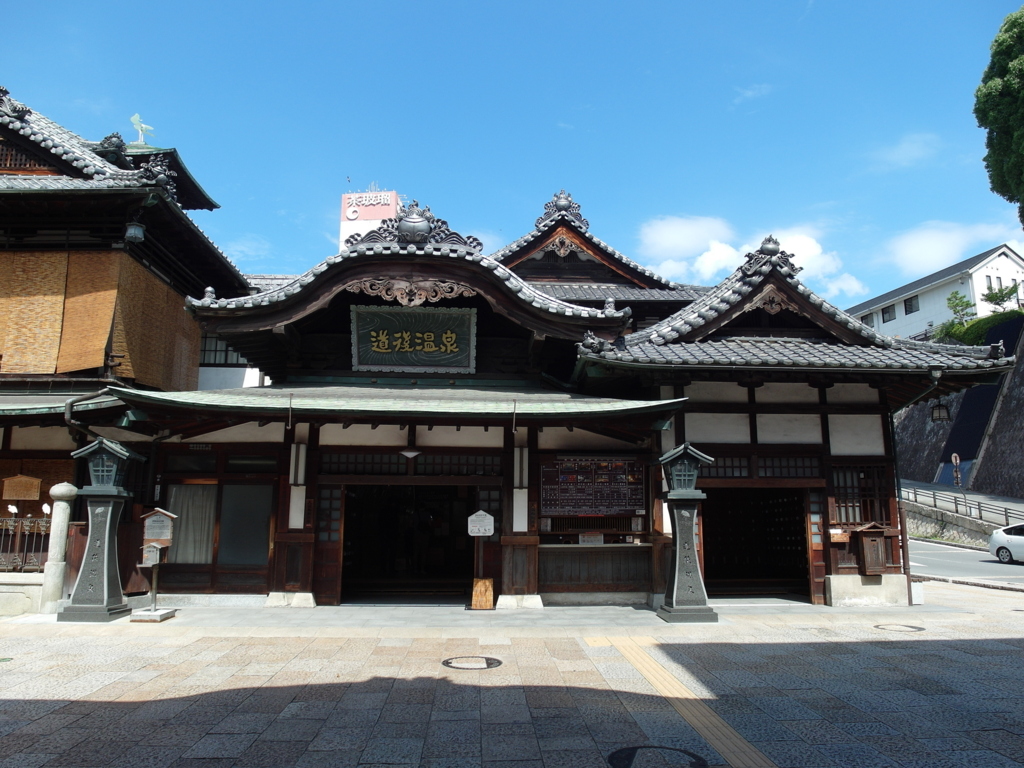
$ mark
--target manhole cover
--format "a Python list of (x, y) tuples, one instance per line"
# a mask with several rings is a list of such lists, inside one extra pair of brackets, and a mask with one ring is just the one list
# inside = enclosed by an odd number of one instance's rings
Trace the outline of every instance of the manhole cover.
[(502, 664), (502, 661), (496, 658), (480, 656), (465, 656), (461, 657), (455, 657), (443, 660), (442, 664), (449, 668), (463, 670), (480, 670), (496, 668)]
[(925, 628), (910, 625), (894, 624), (886, 624), (884, 625), (875, 625), (874, 628), (885, 631), (900, 632), (906, 632), (904, 633), (925, 631)]

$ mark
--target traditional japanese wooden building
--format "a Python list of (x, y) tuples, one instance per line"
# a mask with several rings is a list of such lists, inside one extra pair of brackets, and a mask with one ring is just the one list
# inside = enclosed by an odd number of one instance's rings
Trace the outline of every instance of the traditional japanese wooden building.
[[(289, 284), (252, 295), (188, 300), (203, 327), (271, 375), (273, 387), (199, 392), (111, 391), (164, 435), (152, 498), (181, 516), (181, 536), (163, 577), (167, 590), (311, 594), (319, 604), (332, 604), (379, 593), (464, 592), (475, 572), (494, 579), (505, 605), (536, 594), (545, 602), (658, 602), (671, 536), (659, 499), (664, 485), (655, 458), (685, 440), (717, 460), (703, 470), (698, 486), (709, 495), (702, 508), (697, 548), (711, 593), (794, 593), (818, 603), (899, 602), (907, 599), (890, 414), (908, 403), (991, 379), (1012, 365), (1000, 347), (958, 348), (886, 338), (823, 301), (795, 279), (799, 270), (771, 238), (720, 286), (705, 290), (670, 285), (593, 238), (575, 203), (561, 192), (532, 232), (491, 258), (416, 203)], [(499, 522), (476, 564), (464, 519), (477, 509), (492, 513)], [(649, 312), (680, 307), (656, 323), (639, 326), (631, 309), (600, 294), (634, 297)], [(577, 257), (564, 272), (550, 267), (568, 254)]]
[[(1000, 346), (967, 349), (887, 338), (823, 301), (799, 282), (791, 258), (770, 238), (714, 289), (672, 284), (597, 239), (569, 194), (555, 194), (530, 232), (490, 256), (415, 201), (373, 231), (350, 236), (340, 252), (291, 280), (262, 279), (253, 288), (188, 219), (186, 208), (215, 206), (185, 170), (177, 153), (109, 138), (90, 144), (12, 100), (0, 97), (0, 413), (4, 478), (76, 479), (69, 452), (97, 434), (122, 442), (147, 459), (125, 480), (136, 504), (124, 527), (123, 574), (129, 590), (145, 587), (131, 542), (145, 511), (160, 506), (178, 517), (160, 588), (167, 592), (271, 595), (275, 604), (336, 604), (372, 595), (465, 594), (475, 574), (493, 579), (501, 606), (592, 602), (659, 603), (671, 542), (658, 457), (685, 442), (716, 460), (701, 471), (697, 555), (711, 593), (791, 593), (830, 604), (902, 602), (908, 598), (890, 414), (907, 404), (992, 380), (1013, 365)], [(240, 389), (197, 390), (201, 340), (256, 365), (274, 384)], [(469, 538), (465, 520), (479, 509), (495, 516), (495, 531), (478, 551)]]

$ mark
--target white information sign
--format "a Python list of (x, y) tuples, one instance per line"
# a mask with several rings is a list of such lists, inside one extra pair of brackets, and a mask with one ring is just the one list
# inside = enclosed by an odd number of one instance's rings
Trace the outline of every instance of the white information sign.
[(468, 517), (468, 532), (470, 536), (479, 537), (487, 537), (493, 535), (494, 531), (494, 517), (491, 515), (481, 510)]

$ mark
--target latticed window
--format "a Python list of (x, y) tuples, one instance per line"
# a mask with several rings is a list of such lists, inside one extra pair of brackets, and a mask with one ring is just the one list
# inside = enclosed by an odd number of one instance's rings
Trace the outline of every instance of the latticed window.
[(318, 504), (317, 521), (317, 537), (319, 541), (328, 542), (338, 542), (340, 538), (343, 495), (344, 489), (337, 487), (320, 488)]
[(214, 336), (203, 334), (201, 342), (201, 365), (223, 365), (246, 366), (247, 362), (245, 358), (230, 348), (225, 341)]
[(848, 523), (887, 522), (887, 496), (885, 492), (885, 478), (886, 468), (882, 466), (849, 466), (833, 468), (833, 476), (835, 499), (835, 522)]
[(701, 465), (699, 469), (699, 476), (716, 478), (727, 477), (749, 477), (749, 461), (748, 457), (717, 457), (712, 464)]
[(498, 476), (502, 475), (501, 466), (501, 457), (497, 455), (438, 455), (422, 454), (416, 457), (415, 474), (420, 475), (451, 476), (464, 476), (468, 475), (487, 476)]
[(53, 172), (53, 167), (41, 161), (17, 146), (0, 138), (0, 171), (48, 171)]
[(820, 477), (820, 463), (818, 457), (759, 457), (758, 477)]
[(322, 453), (321, 458), (320, 474), (329, 475), (405, 475), (407, 470), (407, 459), (400, 454), (366, 454), (344, 453)]

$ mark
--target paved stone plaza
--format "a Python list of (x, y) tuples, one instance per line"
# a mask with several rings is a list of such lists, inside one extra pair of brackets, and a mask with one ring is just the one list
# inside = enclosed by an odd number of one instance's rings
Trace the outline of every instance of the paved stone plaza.
[[(991, 767), (1024, 765), (1024, 602), (1020, 593), (929, 583), (925, 607), (843, 610), (773, 601), (719, 601), (720, 625), (664, 625), (649, 611), (632, 608), (552, 608), (536, 612), (470, 613), (455, 607), (184, 610), (167, 624), (57, 624), (52, 617), (24, 617), (0, 622), (0, 768), (122, 766), (191, 768), (379, 765), (462, 766), (690, 766)], [(480, 656), (498, 659), (500, 667), (460, 669), (442, 665), (444, 659)], [(485, 667), (477, 658), (455, 666)]]

